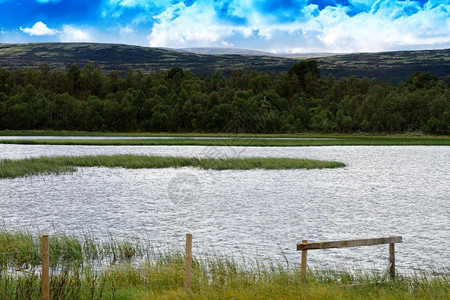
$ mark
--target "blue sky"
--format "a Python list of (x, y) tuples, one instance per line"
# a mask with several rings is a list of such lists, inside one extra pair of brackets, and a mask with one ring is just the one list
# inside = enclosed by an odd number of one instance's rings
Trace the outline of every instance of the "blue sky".
[(0, 43), (45, 42), (106, 42), (158, 47), (182, 48), (189, 47), (230, 47), (289, 53), (310, 52), (369, 52), (394, 50), (450, 48), (450, 0), (380, 0), (376, 1), (360, 0), (252, 0), (157, 0), (153, 1), (139, 0), (0, 0)]

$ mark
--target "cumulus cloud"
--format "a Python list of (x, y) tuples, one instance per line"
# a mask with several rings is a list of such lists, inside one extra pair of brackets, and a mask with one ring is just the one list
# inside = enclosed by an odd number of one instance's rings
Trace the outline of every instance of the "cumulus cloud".
[(59, 0), (36, 0), (37, 3), (45, 4), (50, 3), (56, 3), (61, 1)]
[(93, 39), (91, 39), (91, 35), (85, 30), (71, 26), (72, 25), (64, 25), (62, 31), (60, 35), (60, 40), (63, 42), (89, 42)]
[(306, 31), (313, 32), (319, 41), (323, 43), (324, 47), (333, 51), (339, 52), (392, 50), (400, 47), (429, 46), (450, 44), (450, 28), (449, 15), (450, 7), (446, 5), (441, 5), (428, 9), (423, 9), (413, 1), (407, 1), (402, 5), (397, 1), (379, 1), (374, 4), (369, 12), (362, 12), (350, 18), (342, 9), (327, 8), (321, 11), (317, 17), (309, 20), (305, 25)]
[[(21, 19), (13, 16), (20, 4), (25, 7), (24, 1), (0, 0), (1, 8), (10, 19), (1, 24), (8, 32), (13, 32), (23, 22), (27, 22), (36, 15), (40, 15), (43, 20), (52, 20), (51, 29), (41, 21), (30, 28), (21, 28), (21, 34), (49, 36), (65, 41), (90, 41), (94, 40), (115, 41), (159, 47), (214, 47), (229, 46), (279, 52), (349, 52), (406, 49), (450, 48), (450, 0), (269, 0), (100, 0), (96, 1), (80, 0), (35, 0), (27, 5), (34, 8)], [(53, 10), (48, 4), (59, 2), (58, 9)], [(58, 20), (65, 22), (55, 25)]]
[(213, 5), (200, 5), (200, 3), (196, 3), (188, 7), (182, 1), (176, 5), (172, 6), (160, 14), (154, 17), (156, 22), (151, 33), (148, 37), (150, 46), (161, 47), (209, 46), (208, 45), (222, 44), (224, 38), (229, 37), (235, 34), (249, 35), (252, 30), (242, 26), (236, 26), (232, 24), (223, 24), (218, 21), (217, 14)]
[(120, 35), (124, 35), (133, 34), (135, 32), (133, 28), (130, 26), (128, 25), (124, 27), (120, 26), (119, 29), (119, 33)]
[[(153, 1), (141, 0), (121, 0), (117, 1), (112, 1), (115, 2), (116, 2), (118, 6), (129, 7), (134, 7), (139, 6), (144, 7), (148, 7), (150, 3), (154, 2)], [(155, 2), (157, 2), (156, 0)]]
[(20, 30), (30, 35), (35, 36), (54, 35), (58, 33), (58, 31), (57, 30), (48, 28), (48, 26), (44, 23), (42, 21), (38, 21), (30, 28), (22, 28), (21, 26)]
[[(87, 30), (75, 27), (71, 25), (63, 25), (62, 30), (58, 30), (49, 28), (46, 24), (41, 21), (37, 21), (31, 28), (20, 28), (20, 30), (30, 35), (35, 36), (50, 36), (57, 35), (60, 41), (65, 42), (85, 42), (92, 41), (91, 35)], [(123, 30), (130, 32), (129, 30), (125, 29)]]
[(431, 47), (450, 47), (450, 1), (430, 0), (423, 4), (418, 1), (408, 0), (403, 1), (391, 0), (380, 0), (376, 1), (360, 0), (337, 1), (348, 5), (337, 4), (322, 7), (312, 1), (294, 0), (277, 1), (223, 0), (199, 0), (189, 6), (182, 2), (170, 6), (154, 17), (155, 22), (148, 37), (150, 46), (166, 47), (211, 46), (225, 45), (239, 41), (247, 41), (266, 49), (291, 52), (295, 50), (307, 51), (345, 52), (395, 50), (400, 48)]
[(226, 41), (222, 41), (222, 46), (225, 47), (233, 47), (234, 45), (235, 44)]

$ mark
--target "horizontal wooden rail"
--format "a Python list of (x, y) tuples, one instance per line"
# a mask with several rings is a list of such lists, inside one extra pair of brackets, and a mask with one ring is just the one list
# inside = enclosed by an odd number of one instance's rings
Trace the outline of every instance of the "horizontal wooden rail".
[(312, 243), (302, 239), (302, 243), (297, 243), (297, 250), (302, 251), (301, 270), (301, 277), (304, 282), (306, 280), (307, 258), (307, 252), (308, 250), (351, 247), (366, 246), (385, 244), (389, 244), (389, 260), (390, 264), (389, 268), (389, 272), (392, 279), (395, 275), (395, 243), (402, 243), (402, 236), (391, 236), (389, 237), (375, 238), (367, 239), (347, 240), (339, 241), (317, 242)]
[(304, 243), (304, 242), (297, 244), (297, 250), (313, 250), (317, 249), (340, 248), (349, 247), (366, 246), (382, 244), (402, 243), (402, 236), (392, 236), (390, 237), (375, 238), (367, 239), (347, 240), (339, 241), (317, 242), (312, 243), (308, 242)]

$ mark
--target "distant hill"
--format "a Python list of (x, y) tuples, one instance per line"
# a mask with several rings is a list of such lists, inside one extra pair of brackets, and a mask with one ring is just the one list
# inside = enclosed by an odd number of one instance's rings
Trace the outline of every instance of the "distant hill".
[(82, 66), (91, 61), (104, 70), (116, 70), (124, 72), (130, 68), (141, 69), (145, 72), (167, 69), (174, 67), (180, 67), (184, 69), (189, 69), (197, 75), (210, 75), (216, 70), (225, 70), (246, 69), (260, 71), (268, 71), (279, 72), (288, 70), (296, 61), (292, 59), (258, 56), (216, 55), (203, 55), (186, 52), (175, 51), (166, 49), (114, 44), (84, 43), (35, 43), (31, 44), (0, 44), (0, 65), (6, 68), (37, 67), (42, 63), (47, 63), (53, 68), (67, 68), (74, 64)]
[(285, 57), (282, 55), (278, 55), (274, 53), (270, 52), (261, 51), (244, 49), (229, 48), (211, 47), (198, 47), (194, 48), (170, 49), (176, 51), (180, 51), (198, 54), (211, 55), (237, 55), (260, 56), (266, 56)]
[[(5, 68), (12, 69), (27, 67), (37, 68), (41, 63), (47, 63), (53, 68), (67, 68), (74, 64), (82, 66), (91, 61), (106, 71), (113, 70), (124, 72), (130, 68), (141, 69), (146, 73), (153, 70), (167, 70), (173, 67), (179, 67), (190, 70), (197, 75), (204, 76), (210, 75), (215, 71), (223, 71), (241, 69), (247, 70), (280, 72), (288, 70), (298, 59), (274, 56), (272, 53), (256, 52), (249, 50), (234, 50), (224, 54), (220, 52), (222, 48), (203, 48), (203, 54), (193, 53), (200, 52), (199, 48), (192, 48), (177, 50), (114, 44), (82, 43), (35, 43), (31, 44), (0, 44), (0, 65)], [(327, 53), (310, 54), (324, 57), (315, 57), (324, 75), (331, 74), (338, 78), (349, 76), (365, 77), (374, 77), (382, 80), (397, 81), (404, 80), (414, 72), (421, 71), (437, 75), (443, 78), (450, 75), (450, 49), (440, 50), (409, 51), (374, 53), (362, 53), (331, 56)]]
[(244, 49), (229, 48), (213, 47), (197, 47), (195, 48), (191, 48), (173, 49), (169, 48), (167, 49), (175, 51), (188, 52), (197, 54), (216, 55), (239, 55), (262, 56), (268, 56), (290, 58), (303, 58), (320, 57), (324, 57), (338, 55), (340, 54), (338, 53), (277, 53), (261, 51)]

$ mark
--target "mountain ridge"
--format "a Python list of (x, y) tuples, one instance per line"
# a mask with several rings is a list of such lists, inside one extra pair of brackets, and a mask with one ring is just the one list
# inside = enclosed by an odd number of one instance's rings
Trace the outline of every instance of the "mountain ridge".
[[(85, 43), (30, 43), (28, 44), (0, 44), (0, 66), (7, 69), (14, 69), (26, 67), (36, 68), (43, 63), (47, 63), (53, 68), (69, 68), (73, 63), (84, 67), (89, 61), (106, 71), (117, 70), (124, 73), (129, 69), (141, 69), (146, 73), (158, 70), (168, 70), (174, 67), (178, 67), (190, 70), (197, 75), (204, 76), (209, 76), (216, 71), (223, 72), (228, 72), (239, 69), (257, 71), (266, 71), (278, 73), (289, 70), (300, 59), (265, 55), (263, 51), (261, 55), (225, 54), (214, 55), (193, 53), (186, 50), (178, 51), (171, 49), (155, 48), (117, 44)], [(352, 76), (361, 77), (369, 77), (396, 82), (404, 80), (416, 72), (424, 72), (436, 75), (443, 79), (450, 75), (450, 49), (434, 50), (396, 51), (373, 53), (356, 53), (314, 57), (318, 63), (323, 75), (331, 74), (337, 78)], [(250, 53), (254, 50), (239, 49)], [(301, 59), (310, 59), (306, 57)]]

